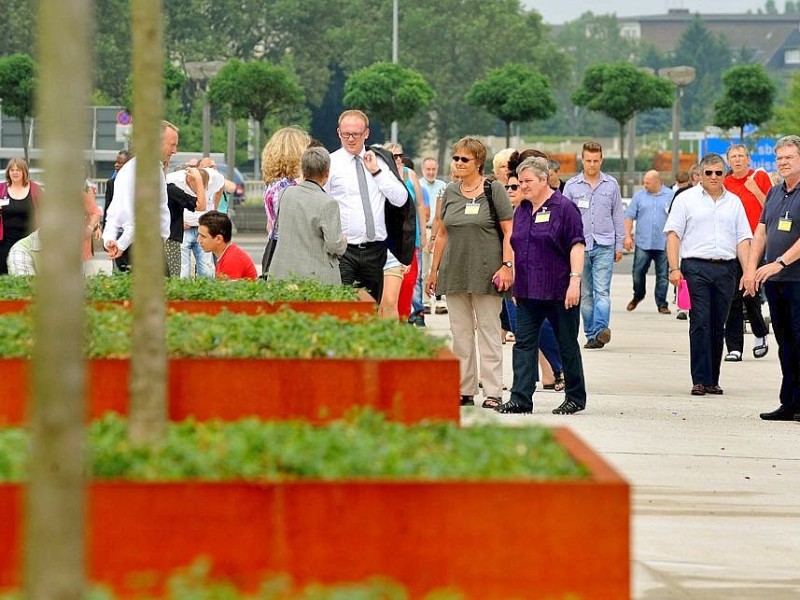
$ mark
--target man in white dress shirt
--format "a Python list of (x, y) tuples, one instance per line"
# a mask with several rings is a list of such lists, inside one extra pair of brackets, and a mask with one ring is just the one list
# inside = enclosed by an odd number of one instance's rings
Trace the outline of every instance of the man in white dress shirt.
[[(114, 261), (119, 269), (125, 271), (130, 269), (129, 249), (134, 240), (135, 220), (134, 207), (136, 166), (137, 158), (132, 158), (118, 172), (115, 181), (113, 198), (109, 206), (103, 236), (104, 245), (110, 258)], [(178, 138), (178, 129), (172, 124), (166, 121), (161, 121), (161, 153), (162, 165), (168, 165), (171, 156), (177, 152)], [(165, 174), (163, 166), (159, 169), (160, 179), (160, 231), (162, 239), (166, 240), (170, 232), (170, 217), (168, 205)]]
[(691, 395), (722, 394), (719, 379), (724, 342), (724, 325), (736, 287), (742, 283), (738, 279), (737, 259), (743, 271), (748, 263), (752, 233), (740, 198), (724, 189), (723, 182), (726, 168), (720, 154), (709, 153), (700, 161), (700, 184), (676, 197), (664, 228), (667, 238), (667, 253), (670, 282), (677, 287), (682, 279), (686, 279), (691, 300), (690, 321), (690, 349), (692, 382)]
[(366, 288), (377, 302), (381, 300), (383, 285), (383, 270), (387, 254), (386, 242), (385, 205), (387, 199), (393, 206), (403, 206), (408, 199), (407, 189), (395, 176), (383, 159), (365, 148), (365, 141), (369, 134), (369, 119), (362, 111), (349, 110), (340, 114), (337, 131), (343, 146), (331, 154), (330, 178), (323, 189), (339, 203), (342, 230), (348, 242), (348, 247), (339, 264), (343, 285), (355, 285)]

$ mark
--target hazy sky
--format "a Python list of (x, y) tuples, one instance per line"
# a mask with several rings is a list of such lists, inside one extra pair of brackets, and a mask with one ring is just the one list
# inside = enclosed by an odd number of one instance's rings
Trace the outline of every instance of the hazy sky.
[[(642, 0), (606, 0), (602, 2), (595, 0), (523, 0), (523, 4), (540, 12), (546, 23), (558, 24), (573, 20), (588, 11), (598, 14), (606, 14), (615, 13), (620, 17), (666, 14), (670, 8), (687, 8), (693, 13), (702, 7), (702, 13), (719, 13), (742, 14), (749, 10), (755, 12), (765, 4), (765, 0), (705, 0), (701, 2), (685, 0), (657, 0), (650, 2), (642, 2)], [(776, 0), (775, 4), (782, 12), (784, 5), (784, 0)]]

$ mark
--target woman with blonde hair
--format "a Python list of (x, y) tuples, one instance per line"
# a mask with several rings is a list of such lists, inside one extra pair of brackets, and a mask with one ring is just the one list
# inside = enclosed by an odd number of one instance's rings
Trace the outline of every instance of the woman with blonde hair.
[[(295, 126), (290, 126), (277, 130), (266, 143), (261, 155), (262, 175), (265, 186), (263, 197), (267, 220), (266, 227), (268, 238), (273, 235), (274, 225), (279, 209), (280, 196), (285, 188), (296, 184), (301, 177), (301, 156), (311, 141), (311, 137), (303, 130)], [(262, 272), (267, 273), (266, 252), (262, 262)]]
[(12, 158), (8, 163), (5, 174), (5, 179), (0, 185), (0, 274), (8, 274), (7, 259), (10, 248), (18, 241), (28, 236), (36, 227), (35, 211), (38, 200), (41, 195), (41, 189), (38, 184), (30, 180), (28, 165), (22, 158)]

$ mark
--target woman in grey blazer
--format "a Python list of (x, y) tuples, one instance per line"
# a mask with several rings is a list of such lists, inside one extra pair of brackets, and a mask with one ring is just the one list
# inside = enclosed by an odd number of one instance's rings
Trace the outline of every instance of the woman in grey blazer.
[(277, 217), (278, 241), (269, 271), (269, 278), (284, 279), (292, 276), (315, 279), (324, 283), (341, 284), (341, 277), (339, 269), (339, 257), (346, 251), (347, 243), (341, 229), (339, 209), (337, 202), (325, 193), (322, 187), (328, 179), (330, 167), (329, 153), (323, 148), (314, 147), (305, 150), (301, 159), (303, 181), (294, 186), (285, 188), (281, 197)]

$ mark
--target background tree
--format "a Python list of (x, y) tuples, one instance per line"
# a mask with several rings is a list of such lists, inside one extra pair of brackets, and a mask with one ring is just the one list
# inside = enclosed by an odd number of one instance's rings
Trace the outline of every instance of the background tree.
[(620, 140), (620, 186), (624, 181), (624, 162), (625, 126), (635, 114), (657, 108), (666, 108), (672, 105), (674, 94), (674, 85), (664, 79), (647, 73), (628, 63), (616, 63), (593, 65), (587, 69), (581, 86), (572, 94), (572, 101), (578, 106), (584, 106), (589, 110), (602, 112), (619, 124)]
[(349, 107), (363, 110), (376, 118), (386, 128), (393, 122), (403, 123), (411, 119), (421, 110), (427, 107), (436, 95), (433, 89), (421, 74), (412, 69), (388, 62), (379, 62), (354, 72), (347, 80), (345, 86), (344, 104)]
[(740, 140), (744, 143), (744, 127), (748, 124), (759, 125), (767, 121), (772, 117), (776, 88), (763, 66), (759, 65), (742, 65), (731, 68), (723, 74), (724, 95), (714, 105), (714, 125), (723, 129), (738, 127), (740, 131)]
[(286, 69), (263, 61), (251, 61), (243, 64), (236, 72), (239, 80), (236, 86), (238, 91), (234, 102), (239, 108), (236, 113), (247, 115), (256, 122), (254, 145), (255, 164), (254, 169), (255, 173), (260, 173), (260, 136), (263, 125), (268, 116), (291, 110), (304, 102), (305, 95), (294, 74)]
[(572, 103), (571, 94), (580, 84), (587, 69), (594, 64), (605, 64), (621, 62), (636, 62), (641, 53), (639, 41), (622, 35), (616, 15), (597, 15), (588, 10), (575, 20), (566, 23), (558, 32), (556, 38), (558, 44), (571, 59), (570, 68), (564, 70), (552, 78), (559, 104), (560, 132), (574, 135), (587, 130), (593, 131), (595, 136), (615, 132), (614, 123), (607, 120), (602, 115), (577, 107)]
[(35, 9), (37, 3), (29, 0), (3, 0), (0, 22), (0, 40), (4, 40), (0, 46), (0, 57), (19, 53), (30, 53), (36, 42), (36, 16)]
[[(169, 63), (165, 63), (163, 71), (163, 96), (165, 101), (174, 100), (187, 84), (188, 78), (184, 71)], [(124, 95), (122, 99), (123, 104), (128, 110), (132, 110), (133, 102), (133, 77), (131, 74), (125, 81)]]
[(484, 79), (476, 81), (466, 96), (467, 103), (481, 107), (504, 122), (506, 126), (506, 147), (510, 146), (511, 122), (524, 122), (549, 118), (556, 112), (557, 105), (548, 78), (535, 70), (520, 64), (510, 63), (498, 69), (491, 70)]
[(798, 131), (800, 131), (800, 74), (796, 73), (791, 77), (790, 85), (787, 97), (775, 108), (775, 115), (773, 120), (769, 126), (769, 130), (774, 133), (780, 135), (784, 135)]
[(726, 39), (720, 35), (710, 32), (704, 25), (700, 17), (696, 16), (679, 38), (671, 65), (666, 66), (681, 65), (692, 66), (697, 70), (694, 82), (685, 89), (682, 99), (682, 127), (697, 130), (712, 122), (714, 101), (722, 94), (722, 73), (731, 66), (732, 60), (730, 47)]
[(4, 114), (19, 119), (21, 126), (24, 155), (26, 163), (29, 159), (28, 138), (26, 124), (26, 120), (34, 115), (34, 96), (36, 84), (36, 66), (32, 58), (26, 54), (15, 54), (0, 59), (0, 101)]
[[(41, 261), (37, 267), (34, 356), (32, 365), (31, 452), (26, 489), (24, 561), (25, 565), (25, 597), (32, 600), (83, 598), (85, 582), (85, 488), (83, 451), (85, 408), (85, 366), (83, 358), (84, 320), (84, 278), (82, 272), (81, 247), (84, 231), (82, 200), (83, 174), (82, 153), (74, 144), (87, 136), (86, 109), (90, 87), (89, 29), (90, 19), (90, 0), (49, 3), (38, 21), (40, 46), (41, 74), (38, 113), (41, 117), (41, 135), (49, 200), (38, 205), (38, 222), (42, 232)], [(14, 526), (6, 517), (4, 526)], [(33, 20), (25, 25), (33, 29)]]
[(227, 62), (215, 77), (209, 80), (208, 89), (208, 99), (211, 105), (219, 110), (222, 116), (226, 118), (228, 123), (228, 131), (227, 135), (228, 143), (226, 161), (228, 165), (229, 172), (233, 172), (236, 162), (235, 150), (236, 136), (235, 120), (246, 117), (246, 110), (237, 102), (238, 90), (238, 84), (242, 79), (241, 73), (244, 63), (236, 58)]
[(163, 56), (162, 9), (161, 0), (138, 0), (132, 4), (133, 50), (133, 115), (134, 119), (133, 142), (136, 154), (136, 175), (134, 207), (136, 228), (135, 233), (132, 296), (133, 325), (130, 382), (130, 437), (134, 444), (156, 443), (165, 436), (167, 417), (167, 374), (163, 242), (160, 235), (160, 181), (157, 168), (161, 160), (160, 122), (163, 114)]

